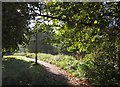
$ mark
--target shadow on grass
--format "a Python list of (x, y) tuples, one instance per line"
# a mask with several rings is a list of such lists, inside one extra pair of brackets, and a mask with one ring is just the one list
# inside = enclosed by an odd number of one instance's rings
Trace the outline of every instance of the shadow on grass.
[(23, 60), (12, 58), (5, 58), (7, 59), (3, 59), (2, 64), (3, 64), (2, 69), (2, 83), (3, 87), (5, 85), (31, 85), (29, 86), (34, 85), (67, 85), (67, 79), (62, 75), (57, 75), (50, 72), (41, 65), (34, 65), (34, 63), (32, 62), (28, 62)]

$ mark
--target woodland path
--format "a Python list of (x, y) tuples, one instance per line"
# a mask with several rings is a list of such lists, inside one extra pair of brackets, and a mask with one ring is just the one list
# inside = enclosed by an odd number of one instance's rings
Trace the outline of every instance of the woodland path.
[[(62, 78), (61, 76), (64, 76), (67, 80), (68, 85), (70, 85), (70, 86), (78, 86), (78, 87), (90, 87), (87, 81), (81, 80), (73, 76), (69, 73), (68, 72), (52, 64), (48, 63), (44, 61), (41, 61), (41, 60), (37, 60), (38, 64), (39, 64), (45, 67), (46, 69), (49, 70), (51, 73), (56, 74), (54, 76), (53, 75), (51, 77), (53, 77), (53, 78), (58, 78), (59, 79), (61, 77)], [(27, 58), (27, 57), (24, 57), (24, 58), (26, 58), (34, 62), (36, 60), (32, 58)], [(23, 57), (23, 56), (22, 56)]]

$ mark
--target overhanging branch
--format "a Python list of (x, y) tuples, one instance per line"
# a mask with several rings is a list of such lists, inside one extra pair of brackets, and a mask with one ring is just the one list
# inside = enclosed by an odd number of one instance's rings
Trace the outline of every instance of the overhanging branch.
[(73, 21), (67, 18), (63, 19), (59, 17), (55, 17), (47, 15), (39, 15), (41, 16), (53, 19), (57, 19), (62, 21), (70, 23), (73, 22), (78, 22), (76, 23), (80, 22), (78, 23), (83, 24), (86, 26), (92, 26), (92, 24), (91, 23), (87, 23), (79, 21), (73, 20)]
[(66, 20), (58, 17), (55, 17), (47, 15), (41, 15), (41, 16), (49, 18), (56, 19), (63, 21), (64, 21)]

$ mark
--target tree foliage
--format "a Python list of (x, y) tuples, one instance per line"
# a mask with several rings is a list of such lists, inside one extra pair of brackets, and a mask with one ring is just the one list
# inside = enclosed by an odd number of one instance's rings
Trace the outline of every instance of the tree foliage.
[[(120, 10), (120, 3), (115, 2), (113, 3), (109, 3), (105, 2), (101, 3), (91, 3), (85, 2), (86, 3), (73, 2), (65, 3), (57, 2), (54, 3), (48, 3), (47, 7), (54, 18), (58, 18), (58, 20), (64, 21), (64, 25), (57, 29), (57, 33), (55, 33), (55, 45), (59, 46), (60, 49), (65, 51), (74, 53), (76, 55), (80, 56), (83, 54), (87, 54), (82, 56), (86, 58), (84, 59), (88, 59), (87, 65), (88, 68), (87, 68), (84, 70), (89, 72), (87, 74), (86, 72), (86, 77), (88, 77), (91, 82), (91, 84), (110, 85), (118, 85), (119, 83), (119, 79), (117, 78), (120, 74), (119, 72), (120, 64), (119, 60), (120, 61), (119, 57), (120, 53), (120, 43), (119, 45), (120, 37), (120, 19), (119, 14)], [(88, 67), (88, 66), (90, 63), (91, 61), (94, 65), (94, 68)], [(91, 59), (88, 58), (90, 57)], [(113, 74), (114, 72), (114, 76)]]
[(27, 23), (25, 16), (24, 17), (25, 9), (25, 5), (27, 4), (24, 4), (20, 3), (22, 4), (14, 3), (3, 3), (2, 16), (2, 30), (3, 28), (2, 37), (2, 44), (3, 42), (2, 46), (3, 50), (5, 47), (6, 49), (15, 48), (17, 47), (18, 43), (23, 43), (21, 42), (25, 40), (24, 33), (26, 33), (27, 30), (25, 29), (26, 27), (26, 21)]
[(3, 28), (2, 33), (2, 49), (5, 50), (9, 50), (9, 52), (11, 48), (12, 50), (13, 51), (18, 48), (18, 44), (22, 44), (24, 41), (24, 44), (29, 42), (29, 39), (31, 35), (31, 30), (29, 26), (30, 23), (31, 25), (31, 22), (30, 21), (34, 19), (35, 21), (35, 16), (38, 14), (34, 14), (35, 9), (36, 5), (39, 5), (39, 3), (32, 3), (28, 2), (30, 3), (26, 2), (24, 3), (20, 2), (22, 3), (14, 2), (13, 3), (7, 2), (3, 2), (2, 7), (2, 30)]
[[(119, 3), (84, 3), (74, 2), (64, 3), (58, 2), (52, 3), (52, 2), (47, 4), (48, 8), (51, 13), (52, 16), (54, 17), (58, 17), (58, 19), (63, 21), (65, 22), (64, 26), (61, 27), (59, 35), (62, 36), (57, 40), (61, 40), (56, 42), (64, 42), (64, 44), (64, 46), (66, 46), (71, 48), (72, 51), (72, 49), (76, 49), (78, 48), (79, 50), (82, 49), (82, 45), (86, 44), (87, 45), (88, 42), (92, 42), (92, 43), (97, 41), (99, 42), (100, 40), (98, 39), (106, 37), (107, 34), (111, 35), (110, 32), (113, 33), (114, 31), (119, 32)], [(110, 31), (111, 27), (113, 32)], [(65, 45), (68, 41), (68, 46), (67, 45), (67, 44)], [(72, 46), (75, 45), (76, 43), (76, 46)], [(80, 46), (78, 45), (83, 44)], [(88, 47), (87, 46), (83, 46), (86, 47)], [(62, 47), (64, 48), (63, 45)], [(88, 33), (89, 31), (89, 35)], [(85, 51), (84, 49), (83, 51)], [(95, 8), (92, 8), (93, 7)], [(66, 40), (67, 38), (67, 41)]]
[(53, 54), (57, 54), (58, 52), (57, 53), (57, 48), (54, 48), (56, 47), (52, 45), (51, 41), (54, 39), (52, 30), (54, 29), (52, 27), (48, 25), (43, 22), (44, 23), (39, 24), (38, 22), (35, 26), (35, 29), (32, 30), (32, 34), (33, 33), (30, 39), (29, 46), (28, 45), (29, 52), (35, 52), (36, 50), (36, 31), (37, 33), (37, 52), (40, 53), (38, 52), (42, 53)]
[[(86, 72), (86, 76), (91, 82), (93, 84), (110, 85), (108, 84), (116, 85), (120, 84), (118, 77), (120, 74), (120, 57), (119, 59), (120, 51), (120, 9), (120, 3), (118, 2), (111, 2), (113, 3), (105, 2), (92, 3), (90, 2), (48, 2), (47, 1), (45, 9), (41, 9), (41, 3), (28, 3), (23, 3), (19, 3), (19, 5), (15, 3), (11, 5), (7, 3), (3, 4), (3, 43), (4, 43), (3, 47), (8, 48), (12, 46), (16, 46), (17, 48), (17, 44), (25, 40), (24, 35), (25, 33), (30, 30), (25, 29), (25, 24), (29, 24), (31, 22), (25, 20), (34, 20), (40, 23), (38, 23), (42, 28), (38, 30), (43, 33), (46, 33), (51, 37), (44, 41), (46, 41), (46, 43), (50, 41), (52, 45), (56, 46), (61, 52), (73, 54), (75, 56), (80, 60), (80, 56), (82, 56), (83, 60), (86, 61), (86, 68), (83, 70), (88, 71), (90, 72)], [(15, 9), (22, 8), (21, 13)], [(90, 67), (92, 63), (95, 67)], [(34, 34), (35, 32), (33, 29), (32, 33)], [(26, 35), (30, 38), (30, 34)], [(46, 20), (47, 22), (48, 23), (44, 24)], [(44, 22), (43, 24), (40, 22)], [(104, 81), (103, 83), (103, 79), (105, 79)], [(35, 17), (38, 16), (38, 18)], [(22, 31), (17, 31), (20, 30)], [(14, 38), (17, 37), (19, 38)], [(114, 75), (112, 74), (115, 73)]]

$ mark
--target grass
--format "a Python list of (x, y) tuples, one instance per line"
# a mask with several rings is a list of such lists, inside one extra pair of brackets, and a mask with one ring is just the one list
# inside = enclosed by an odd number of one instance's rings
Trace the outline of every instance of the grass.
[[(50, 63), (56, 65), (61, 68), (71, 73), (72, 75), (81, 79), (86, 79), (85, 74), (87, 72), (84, 71), (87, 66), (86, 66), (84, 61), (80, 60), (76, 60), (74, 57), (62, 54), (55, 55), (40, 53), (38, 53), (38, 60), (42, 60)], [(35, 54), (33, 53), (26, 53), (26, 55), (25, 53), (26, 57), (33, 58), (35, 58)], [(16, 53), (15, 55), (17, 55)]]
[(63, 78), (58, 78), (58, 76), (57, 75), (50, 72), (45, 67), (41, 65), (34, 65), (34, 63), (28, 60), (25, 60), (24, 57), (16, 56), (4, 56), (3, 60), (2, 61), (2, 82), (3, 86), (6, 85), (65, 85), (67, 84), (67, 80), (64, 76), (60, 76)]
[[(76, 60), (74, 57), (62, 54), (55, 55), (40, 53), (38, 53), (38, 60), (41, 60), (46, 61), (55, 65), (56, 65), (69, 72), (74, 76), (79, 78), (82, 79), (82, 80), (87, 78), (90, 84), (93, 85), (119, 85), (120, 87), (120, 81), (118, 77), (120, 76), (120, 72), (119, 67), (117, 68), (115, 68), (113, 64), (112, 65), (110, 60), (109, 62), (108, 56), (106, 56), (102, 54), (96, 55), (95, 53), (87, 54), (84, 58), (80, 60)], [(25, 56), (33, 58), (35, 58), (35, 54), (34, 53), (30, 54), (32, 53), (28, 53), (26, 54), (25, 55)], [(113, 58), (112, 61), (114, 62)]]

